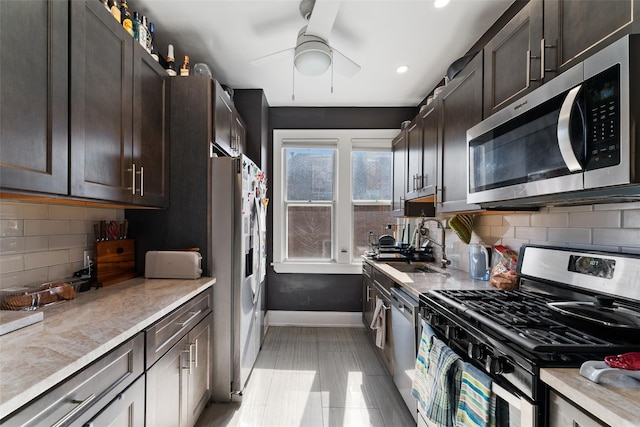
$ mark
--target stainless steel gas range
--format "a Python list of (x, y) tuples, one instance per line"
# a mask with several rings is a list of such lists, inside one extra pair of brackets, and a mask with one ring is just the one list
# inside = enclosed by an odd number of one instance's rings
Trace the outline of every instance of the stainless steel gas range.
[(518, 290), (432, 290), (420, 297), (420, 316), (430, 324), (438, 337), (463, 358), (490, 375), (493, 381), (492, 391), (497, 397), (497, 426), (547, 426), (548, 389), (540, 379), (539, 368), (560, 367), (579, 367), (585, 360), (602, 360), (605, 356), (640, 350), (640, 256), (635, 255), (532, 245), (521, 247), (518, 270), (521, 277)]

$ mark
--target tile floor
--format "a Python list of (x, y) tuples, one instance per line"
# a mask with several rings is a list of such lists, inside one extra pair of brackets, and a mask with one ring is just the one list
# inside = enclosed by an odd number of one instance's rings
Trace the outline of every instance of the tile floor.
[(363, 328), (270, 327), (242, 399), (242, 403), (222, 403), (212, 404), (203, 412), (195, 427), (223, 426), (280, 427), (356, 427), (368, 426), (407, 427), (416, 425), (400, 396), (392, 380), (375, 351)]

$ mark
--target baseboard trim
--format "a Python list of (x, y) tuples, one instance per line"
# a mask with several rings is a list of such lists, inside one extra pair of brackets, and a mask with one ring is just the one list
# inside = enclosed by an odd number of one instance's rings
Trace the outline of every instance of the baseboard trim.
[(267, 315), (269, 326), (294, 326), (317, 327), (364, 327), (362, 320), (362, 313), (358, 312), (337, 312), (315, 311), (288, 311), (270, 310)]

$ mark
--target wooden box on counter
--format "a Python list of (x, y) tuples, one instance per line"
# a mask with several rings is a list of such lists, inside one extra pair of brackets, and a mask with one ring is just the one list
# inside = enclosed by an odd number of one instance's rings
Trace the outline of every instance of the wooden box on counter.
[(135, 266), (135, 239), (124, 239), (122, 240), (109, 240), (96, 242), (94, 251), (95, 263), (96, 281), (99, 286), (108, 286), (136, 277)]

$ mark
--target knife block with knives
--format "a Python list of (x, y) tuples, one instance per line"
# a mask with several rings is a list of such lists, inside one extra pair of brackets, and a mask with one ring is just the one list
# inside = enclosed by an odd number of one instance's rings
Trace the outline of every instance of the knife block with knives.
[(120, 240), (114, 240), (96, 241), (94, 253), (95, 259), (95, 267), (96, 281), (99, 286), (108, 286), (136, 277), (135, 266), (135, 239), (122, 239)]

